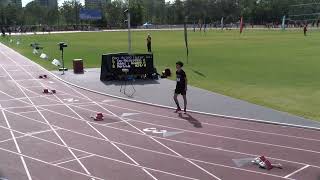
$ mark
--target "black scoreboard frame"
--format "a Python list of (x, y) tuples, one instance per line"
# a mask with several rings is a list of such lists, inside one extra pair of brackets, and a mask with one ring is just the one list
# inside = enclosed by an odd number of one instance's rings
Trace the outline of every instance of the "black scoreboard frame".
[(154, 67), (153, 54), (138, 54), (118, 53), (113, 53), (109, 54), (106, 54), (102, 55), (101, 71), (100, 78), (101, 81), (113, 80), (121, 78), (125, 74), (122, 69), (127, 69), (130, 71), (126, 74), (136, 76), (141, 76), (145, 75), (147, 77), (151, 77), (156, 73), (157, 73), (155, 68)]

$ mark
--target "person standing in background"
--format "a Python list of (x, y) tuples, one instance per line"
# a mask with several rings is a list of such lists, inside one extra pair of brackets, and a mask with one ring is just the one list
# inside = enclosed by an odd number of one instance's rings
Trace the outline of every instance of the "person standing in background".
[(150, 54), (152, 51), (151, 47), (152, 39), (150, 34), (148, 34), (147, 39), (147, 49)]
[(303, 29), (304, 33), (304, 36), (307, 36), (307, 30), (308, 32), (307, 27), (309, 25), (306, 24)]

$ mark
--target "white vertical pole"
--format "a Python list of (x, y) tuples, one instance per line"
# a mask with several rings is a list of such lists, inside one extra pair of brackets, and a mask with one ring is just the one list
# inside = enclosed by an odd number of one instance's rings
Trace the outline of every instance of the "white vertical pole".
[(130, 55), (132, 51), (131, 40), (131, 21), (130, 6), (130, 0), (128, 0), (128, 20), (127, 18), (128, 26), (128, 52)]
[(128, 53), (130, 54), (132, 50), (131, 43), (131, 18), (130, 11), (128, 11)]

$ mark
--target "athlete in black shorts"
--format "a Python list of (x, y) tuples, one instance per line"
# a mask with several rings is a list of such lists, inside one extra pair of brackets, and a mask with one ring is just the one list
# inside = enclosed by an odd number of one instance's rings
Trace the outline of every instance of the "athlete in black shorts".
[(175, 91), (174, 96), (174, 100), (177, 106), (176, 113), (180, 111), (181, 111), (181, 109), (179, 103), (178, 98), (177, 98), (180, 93), (183, 97), (184, 101), (184, 111), (186, 114), (187, 104), (187, 100), (186, 96), (187, 88), (187, 80), (186, 73), (182, 70), (183, 64), (183, 63), (179, 61), (179, 62), (176, 63), (176, 70), (177, 68), (176, 74), (177, 82)]

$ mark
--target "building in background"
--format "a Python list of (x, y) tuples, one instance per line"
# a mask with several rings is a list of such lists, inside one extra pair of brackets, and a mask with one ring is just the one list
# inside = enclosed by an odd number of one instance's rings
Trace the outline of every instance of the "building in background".
[(52, 8), (56, 8), (58, 5), (57, 0), (36, 0), (40, 5), (45, 7)]
[(85, 0), (85, 7), (89, 9), (100, 9), (105, 5), (112, 2), (110, 1), (112, 0)]
[(12, 3), (19, 7), (22, 7), (22, 1), (20, 0), (11, 0)]
[(17, 6), (18, 7), (22, 7), (22, 1), (20, 0), (0, 0), (0, 5), (1, 5), (5, 6), (9, 4), (13, 4)]

